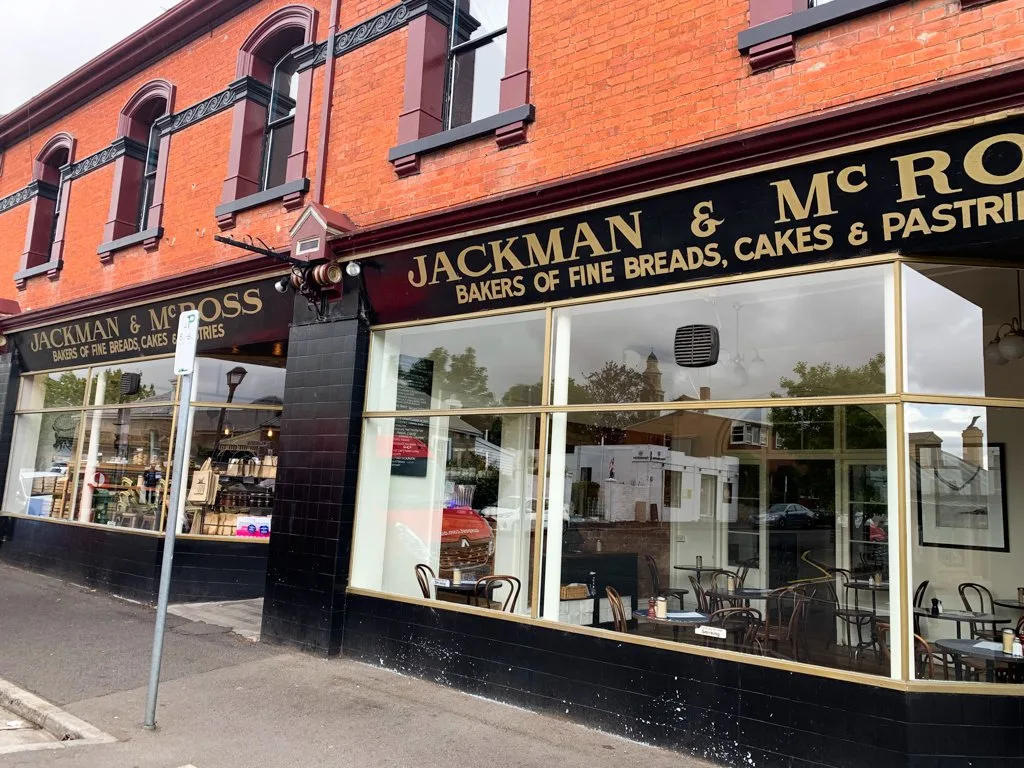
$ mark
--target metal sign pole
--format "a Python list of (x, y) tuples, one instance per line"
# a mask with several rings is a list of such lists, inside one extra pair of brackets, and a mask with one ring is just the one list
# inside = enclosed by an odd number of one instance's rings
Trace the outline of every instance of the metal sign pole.
[(194, 364), (199, 322), (199, 312), (193, 310), (185, 312), (180, 316), (176, 344), (175, 372), (180, 378), (177, 424), (172, 465), (170, 497), (165, 526), (165, 538), (162, 562), (151, 665), (144, 728), (155, 729), (157, 699), (171, 578), (172, 565), (177, 526), (177, 519), (182, 490), (186, 485), (185, 458), (185, 448), (188, 435), (188, 420)]

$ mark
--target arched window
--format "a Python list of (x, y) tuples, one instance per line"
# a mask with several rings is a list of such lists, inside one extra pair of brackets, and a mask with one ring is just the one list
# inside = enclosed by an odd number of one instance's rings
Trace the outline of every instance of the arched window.
[(299, 76), (297, 71), (298, 61), (291, 50), (274, 65), (271, 80), (271, 93), (267, 116), (267, 125), (264, 138), (263, 169), (261, 180), (261, 190), (269, 189), (284, 183), (286, 179), (287, 161), (292, 150)]
[(28, 277), (46, 272), (54, 279), (60, 269), (64, 235), (64, 226), (71, 180), (62, 179), (61, 168), (73, 161), (75, 141), (69, 134), (61, 133), (51, 138), (38, 153), (33, 165), (33, 192), (21, 268), (15, 277), (18, 288), (23, 288)]
[(221, 229), (233, 228), (236, 212), (278, 199), (289, 209), (300, 206), (308, 184), (306, 177), (307, 141), (313, 70), (308, 66), (299, 71), (301, 53), (307, 52), (315, 40), (317, 14), (314, 9), (295, 5), (277, 10), (260, 23), (243, 44), (239, 52), (234, 89), (244, 95), (234, 104), (233, 129), (228, 161), (228, 174), (224, 184), (222, 201), (215, 211)]
[(104, 242), (99, 249), (102, 262), (110, 261), (117, 250), (141, 243), (146, 250), (155, 250), (162, 235), (161, 223), (163, 203), (163, 190), (166, 173), (166, 158), (169, 148), (170, 136), (161, 133), (161, 118), (170, 114), (173, 108), (174, 86), (163, 80), (151, 82), (139, 89), (122, 110), (114, 146), (121, 151), (116, 161), (109, 216), (104, 232)]

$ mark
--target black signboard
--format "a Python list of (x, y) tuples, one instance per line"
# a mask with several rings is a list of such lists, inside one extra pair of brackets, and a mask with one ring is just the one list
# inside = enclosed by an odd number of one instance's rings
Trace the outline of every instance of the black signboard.
[(275, 277), (260, 281), (227, 287), (56, 324), (13, 334), (13, 340), (28, 371), (97, 364), (139, 357), (174, 353), (179, 313), (194, 308), (200, 312), (201, 323), (197, 348), (199, 352), (239, 345), (285, 339), (294, 304), (290, 295), (281, 295), (274, 290)]
[(457, 238), (378, 258), (380, 268), (363, 271), (377, 322), (395, 322), (533, 304), (636, 289), (677, 285), (689, 281), (890, 252), (935, 253), (1024, 237), (1024, 118), (1015, 117), (920, 137), (893, 139), (886, 143), (792, 165), (676, 187), (650, 195), (506, 229)]
[[(395, 422), (392, 452), (391, 472), (392, 476), (426, 477), (429, 439), (429, 420), (425, 418), (411, 418), (397, 418)], [(396, 401), (396, 410), (425, 410), (430, 409), (434, 362), (429, 359), (400, 355), (399, 359)]]

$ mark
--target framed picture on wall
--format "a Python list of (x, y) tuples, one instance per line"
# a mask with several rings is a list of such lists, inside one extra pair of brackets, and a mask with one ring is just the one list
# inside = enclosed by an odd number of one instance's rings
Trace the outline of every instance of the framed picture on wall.
[(1003, 444), (990, 443), (986, 446), (965, 446), (962, 457), (942, 450), (936, 446), (916, 446), (912, 459), (912, 481), (917, 510), (918, 536), (920, 546), (1008, 552), (1009, 548), (1005, 468), (1005, 448)]

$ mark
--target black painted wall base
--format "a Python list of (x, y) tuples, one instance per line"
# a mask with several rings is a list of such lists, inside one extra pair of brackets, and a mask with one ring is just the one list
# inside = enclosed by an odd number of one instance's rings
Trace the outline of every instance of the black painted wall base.
[[(2, 516), (0, 520), (0, 561), (143, 602), (156, 603), (164, 542), (162, 537), (136, 534), (96, 527), (63, 524), (26, 518)], [(258, 598), (263, 595), (268, 547), (266, 543), (226, 541), (211, 539), (176, 539), (170, 596), (171, 602), (193, 602)]]
[(350, 594), (345, 615), (343, 655), (357, 660), (394, 669), (492, 699), (561, 716), (616, 735), (700, 756), (717, 763), (755, 768), (907, 768), (1024, 768), (1024, 698), (957, 694), (915, 694), (670, 651), (457, 612)]

